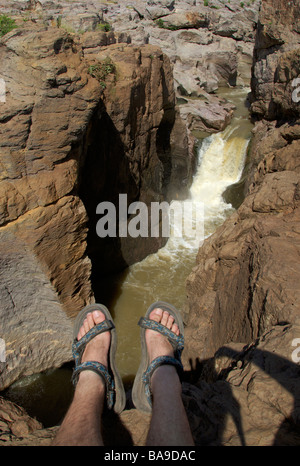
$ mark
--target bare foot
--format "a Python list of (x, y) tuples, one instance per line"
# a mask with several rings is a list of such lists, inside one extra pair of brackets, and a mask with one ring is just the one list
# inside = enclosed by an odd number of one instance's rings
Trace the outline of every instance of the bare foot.
[[(145, 334), (146, 341), (150, 362), (151, 362), (156, 358), (160, 356), (174, 356), (174, 352), (172, 346), (166, 337), (158, 332), (150, 329), (146, 329)], [(148, 318), (162, 324), (178, 336), (179, 336), (180, 332), (178, 326), (175, 322), (174, 317), (167, 312), (159, 308), (155, 308), (150, 314)]]
[[(106, 367), (108, 366), (108, 353), (110, 345), (111, 336), (109, 331), (107, 331), (98, 335), (97, 335), (87, 344), (82, 356), (81, 362), (96, 361), (102, 364)], [(77, 338), (78, 341), (91, 329), (96, 325), (104, 321), (106, 316), (99, 310), (95, 310), (94, 312), (88, 313), (78, 333)], [(82, 371), (79, 376), (79, 380), (85, 378), (95, 376), (102, 380), (98, 375), (91, 371)]]

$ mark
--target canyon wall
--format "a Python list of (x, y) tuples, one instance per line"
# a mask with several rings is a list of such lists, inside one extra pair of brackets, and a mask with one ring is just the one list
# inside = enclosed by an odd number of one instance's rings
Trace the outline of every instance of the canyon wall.
[[(199, 425), (199, 442), (206, 444), (289, 445), (299, 444), (299, 370), (295, 351), (300, 334), (299, 308), (300, 304), (299, 283), (300, 274), (299, 261), (299, 222), (300, 218), (299, 195), (300, 104), (293, 99), (294, 80), (300, 73), (300, 35), (299, 10), (297, 2), (289, 2), (265, 0), (262, 4), (258, 25), (253, 64), (251, 115), (256, 119), (249, 157), (248, 179), (245, 200), (236, 212), (199, 249), (196, 265), (187, 280), (187, 304), (189, 312), (186, 333), (185, 365), (199, 388), (199, 415), (206, 419), (204, 428)], [(222, 421), (216, 413), (222, 404)]]
[[(77, 37), (60, 28), (25, 22), (2, 38), (0, 42), (1, 77), (6, 82), (6, 102), (1, 103), (0, 123), (1, 139), (0, 225), (1, 247), (1, 337), (6, 346), (6, 361), (1, 363), (0, 388), (5, 388), (19, 377), (60, 365), (71, 358), (72, 319), (82, 307), (95, 299), (91, 283), (91, 275), (100, 263), (99, 271), (103, 274), (120, 269), (154, 251), (162, 244), (163, 239), (155, 238), (139, 242), (138, 247), (133, 248), (129, 239), (109, 244), (96, 235), (96, 205), (103, 200), (117, 203), (119, 193), (128, 194), (128, 202), (140, 200), (147, 204), (167, 198), (172, 194), (180, 197), (188, 185), (192, 166), (183, 124), (180, 144), (173, 135), (173, 128), (182, 125), (175, 109), (174, 90), (172, 84), (172, 69), (168, 59), (157, 47), (148, 45), (140, 47), (118, 42), (113, 33), (98, 31), (91, 36), (88, 32)], [(177, 157), (171, 158), (172, 146), (176, 143)]]
[[(96, 206), (104, 200), (118, 206), (119, 194), (127, 194), (128, 204), (139, 199), (148, 205), (153, 201), (185, 198), (193, 173), (195, 131), (215, 132), (227, 126), (233, 113), (233, 107), (209, 92), (225, 84), (248, 81), (259, 2), (242, 8), (237, 0), (226, 8), (216, 0), (216, 8), (205, 7), (201, 2), (146, 2), (141, 1), (99, 4), (98, 2), (27, 0), (17, 2), (0, 0), (1, 12), (15, 19), (17, 28), (3, 37), (0, 44), (1, 77), (6, 82), (6, 103), (1, 103), (0, 124), (1, 139), (0, 234), (2, 239), (3, 267), (1, 318), (1, 337), (6, 343), (7, 364), (2, 362), (1, 388), (6, 387), (19, 377), (61, 364), (70, 358), (70, 343), (72, 336), (72, 319), (83, 306), (97, 299), (97, 289), (102, 277), (113, 271), (118, 271), (157, 250), (165, 242), (164, 238), (99, 238), (96, 232), (97, 217)], [(8, 264), (18, 262), (20, 277), (25, 276), (24, 284)], [(233, 14), (237, 25), (230, 29), (228, 22)], [(12, 362), (14, 352), (25, 356)], [(49, 341), (44, 345), (44, 335), (48, 335)], [(39, 296), (44, 309), (40, 311)]]
[[(29, 0), (21, 13), (28, 16), (22, 28), (4, 37), (0, 43), (0, 57), (8, 84), (7, 111), (1, 113), (1, 163), (1, 326), (7, 336), (7, 363), (0, 362), (2, 387), (23, 375), (61, 363), (70, 357), (71, 318), (82, 305), (93, 300), (90, 278), (92, 269), (122, 266), (135, 260), (129, 241), (102, 249), (95, 235), (90, 238), (95, 205), (103, 200), (113, 200), (126, 187), (129, 201), (139, 198), (148, 202), (183, 194), (191, 178), (192, 130), (211, 132), (221, 129), (229, 120), (233, 110), (208, 93), (225, 83), (247, 83), (250, 78), (249, 66), (254, 48), (251, 88), (251, 114), (256, 121), (249, 156), (245, 200), (236, 212), (199, 249), (196, 263), (187, 280), (187, 320), (184, 359), (186, 380), (183, 384), (183, 397), (196, 445), (299, 445), (299, 368), (296, 345), (300, 337), (299, 306), (299, 176), (300, 104), (293, 99), (294, 81), (299, 75), (299, 13), (297, 1), (263, 0), (257, 24), (258, 1), (245, 8), (233, 0), (225, 6), (217, 0), (208, 8), (196, 0), (122, 3), (104, 5), (102, 11), (87, 11), (95, 2), (75, 2), (73, 19), (71, 7), (64, 17), (57, 2)], [(28, 420), (25, 413), (1, 401), (0, 414), (6, 444), (48, 444), (55, 431)], [(133, 409), (121, 414), (122, 430), (117, 442), (128, 444), (123, 432), (125, 426), (136, 446), (144, 443), (150, 419)], [(95, 31), (100, 19), (112, 23), (116, 32)], [(114, 66), (104, 77), (97, 76), (97, 66), (103, 63)], [(170, 59), (175, 71), (175, 94), (169, 80), (171, 75)], [(201, 109), (191, 107), (195, 95), (202, 98)], [(170, 60), (157, 48), (146, 42), (154, 42), (169, 52)], [(175, 95), (187, 102), (178, 109), (174, 108)], [(13, 2), (16, 15), (20, 14), (21, 2)], [(113, 421), (106, 428), (108, 433), (114, 431), (116, 426)], [(65, 31), (69, 28), (81, 33), (76, 36)], [(160, 245), (151, 243), (147, 251)]]

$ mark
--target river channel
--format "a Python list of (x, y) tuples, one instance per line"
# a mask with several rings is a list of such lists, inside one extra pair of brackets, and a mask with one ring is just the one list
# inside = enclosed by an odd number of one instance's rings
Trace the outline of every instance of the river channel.
[[(143, 315), (152, 302), (159, 300), (168, 301), (180, 309), (185, 305), (185, 282), (194, 264), (199, 245), (184, 236), (179, 237), (172, 233), (167, 244), (156, 253), (149, 256), (142, 261), (130, 267), (124, 272), (114, 277), (110, 277), (98, 286), (103, 290), (103, 303), (109, 306), (114, 319), (118, 334), (118, 342), (117, 363), (126, 387), (130, 387), (139, 364), (140, 354), (139, 328), (137, 324), (139, 317)], [(210, 135), (198, 142), (198, 166), (190, 189), (189, 202), (202, 204), (204, 209), (203, 224), (204, 237), (211, 235), (235, 209), (234, 204), (239, 204), (240, 200), (232, 198), (231, 203), (225, 201), (223, 194), (229, 187), (239, 182), (244, 169), (252, 127), (246, 102), (247, 96), (250, 89), (246, 88), (221, 89), (218, 94), (234, 104), (236, 108), (230, 125), (222, 132)], [(58, 370), (49, 371), (45, 374), (33, 376), (13, 384), (3, 395), (24, 407), (28, 413), (36, 417), (47, 427), (57, 424), (64, 413), (72, 395), (72, 388), (70, 382), (71, 367), (67, 366)]]

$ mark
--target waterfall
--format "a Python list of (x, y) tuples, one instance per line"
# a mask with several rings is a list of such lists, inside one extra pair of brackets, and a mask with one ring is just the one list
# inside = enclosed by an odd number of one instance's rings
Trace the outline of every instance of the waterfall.
[[(119, 334), (118, 357), (118, 363), (123, 377), (133, 377), (138, 366), (140, 349), (138, 319), (146, 310), (151, 303), (157, 300), (165, 300), (180, 308), (185, 302), (185, 281), (195, 263), (195, 256), (200, 246), (189, 242), (186, 237), (177, 237), (171, 229), (171, 235), (166, 245), (156, 253), (150, 255), (140, 262), (135, 264), (128, 269), (119, 284), (119, 292), (113, 309), (115, 322)], [(242, 90), (236, 97), (242, 104), (229, 126), (222, 132), (211, 135), (204, 139), (200, 145), (198, 153), (198, 165), (190, 191), (189, 202), (196, 203), (203, 203), (204, 209), (204, 237), (210, 236), (225, 220), (234, 210), (231, 204), (226, 203), (222, 195), (227, 187), (239, 181), (243, 170), (252, 127), (245, 117), (246, 113), (244, 105), (246, 90)]]
[(250, 140), (243, 137), (238, 134), (238, 127), (234, 126), (230, 126), (223, 132), (211, 135), (204, 140), (200, 148), (198, 158), (198, 168), (190, 190), (192, 199), (204, 202), (205, 228), (205, 238), (213, 233), (217, 227), (222, 223), (233, 210), (232, 205), (226, 203), (222, 195), (227, 187), (239, 181), (243, 170), (249, 141)]

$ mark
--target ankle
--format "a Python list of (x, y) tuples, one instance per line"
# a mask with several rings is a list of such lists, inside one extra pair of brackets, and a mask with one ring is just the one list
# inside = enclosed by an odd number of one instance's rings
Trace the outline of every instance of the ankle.
[(105, 392), (105, 383), (103, 378), (99, 375), (92, 371), (88, 370), (84, 371), (82, 371), (79, 375), (77, 385), (77, 391), (83, 392), (93, 390), (99, 392)]
[[(181, 395), (182, 389), (181, 382), (175, 367), (170, 365), (162, 365), (155, 370), (151, 378), (151, 390), (153, 394), (156, 393), (160, 395), (167, 392), (169, 397), (170, 392), (175, 395)], [(171, 387), (171, 390), (166, 390), (166, 387)]]

